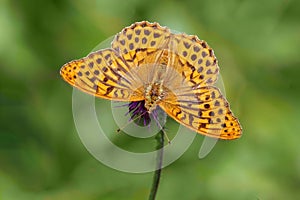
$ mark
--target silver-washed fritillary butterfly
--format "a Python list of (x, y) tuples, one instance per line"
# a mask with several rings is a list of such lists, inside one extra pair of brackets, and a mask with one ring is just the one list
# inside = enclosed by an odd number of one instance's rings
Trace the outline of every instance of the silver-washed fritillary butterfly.
[(89, 94), (106, 99), (120, 101), (145, 101), (145, 108), (150, 113), (158, 106), (162, 108), (169, 116), (185, 126), (201, 134), (217, 138), (226, 139), (235, 139), (241, 136), (242, 130), (237, 118), (233, 115), (229, 107), (229, 104), (220, 91), (214, 84), (218, 77), (219, 69), (217, 61), (213, 51), (205, 41), (199, 39), (195, 36), (183, 34), (174, 34), (167, 27), (163, 27), (156, 23), (151, 23), (143, 21), (135, 23), (130, 26), (125, 28), (119, 33), (115, 37), (111, 44), (111, 47), (93, 52), (83, 58), (69, 62), (61, 68), (60, 73), (64, 80), (73, 86)]

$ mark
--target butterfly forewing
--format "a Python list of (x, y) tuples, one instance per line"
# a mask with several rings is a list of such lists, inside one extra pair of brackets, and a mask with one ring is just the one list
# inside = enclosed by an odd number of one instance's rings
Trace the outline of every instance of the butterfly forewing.
[(224, 97), (223, 97), (218, 89), (212, 86), (207, 86), (196, 89), (188, 91), (182, 91), (182, 93), (178, 92), (178, 94), (170, 94), (166, 99), (159, 103), (159, 106), (170, 116), (177, 121), (189, 128), (199, 133), (213, 137), (224, 139), (232, 139), (239, 138), (241, 134), (241, 129), (239, 123), (230, 111), (228, 103)]
[(114, 50), (110, 49), (106, 49), (95, 52), (90, 54), (86, 57), (78, 60), (72, 61), (64, 65), (61, 69), (61, 74), (64, 80), (73, 86), (85, 92), (95, 96), (103, 98), (112, 100), (125, 101), (133, 100), (134, 101), (143, 100), (143, 93), (135, 85), (140, 85), (130, 72), (123, 60)]

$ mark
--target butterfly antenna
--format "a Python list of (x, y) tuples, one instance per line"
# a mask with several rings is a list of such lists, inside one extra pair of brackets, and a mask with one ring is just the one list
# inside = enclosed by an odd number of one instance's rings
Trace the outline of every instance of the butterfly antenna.
[(140, 115), (136, 115), (134, 118), (130, 118), (130, 120), (125, 124), (121, 127), (117, 129), (117, 133), (120, 133), (121, 130), (125, 128), (130, 124), (135, 121), (135, 120), (139, 118), (147, 112), (148, 111), (146, 111), (142, 112)]
[(160, 129), (162, 131), (168, 142), (168, 144), (171, 144), (171, 142), (164, 128), (164, 126), (163, 128), (159, 121), (157, 117), (156, 112), (155, 114), (153, 113), (152, 117), (153, 115), (153, 117)]

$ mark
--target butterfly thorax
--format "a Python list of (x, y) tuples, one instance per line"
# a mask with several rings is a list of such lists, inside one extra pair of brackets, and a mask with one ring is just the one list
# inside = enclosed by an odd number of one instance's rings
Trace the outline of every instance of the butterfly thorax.
[(145, 107), (148, 111), (150, 113), (154, 110), (159, 102), (160, 101), (161, 101), (164, 95), (163, 94), (163, 90), (162, 83), (156, 82), (157, 83), (152, 83), (147, 85), (145, 89)]

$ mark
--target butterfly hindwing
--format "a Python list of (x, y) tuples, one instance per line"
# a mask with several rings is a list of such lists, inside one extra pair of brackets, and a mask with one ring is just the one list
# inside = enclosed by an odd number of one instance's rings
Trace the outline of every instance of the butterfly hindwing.
[(182, 74), (190, 83), (190, 85), (197, 86), (202, 86), (213, 85), (216, 81), (219, 73), (219, 69), (216, 58), (213, 51), (206, 42), (199, 39), (195, 36), (191, 36), (184, 34), (174, 34), (172, 39), (170, 42), (170, 50), (176, 54), (176, 60), (175, 67), (179, 74)]

